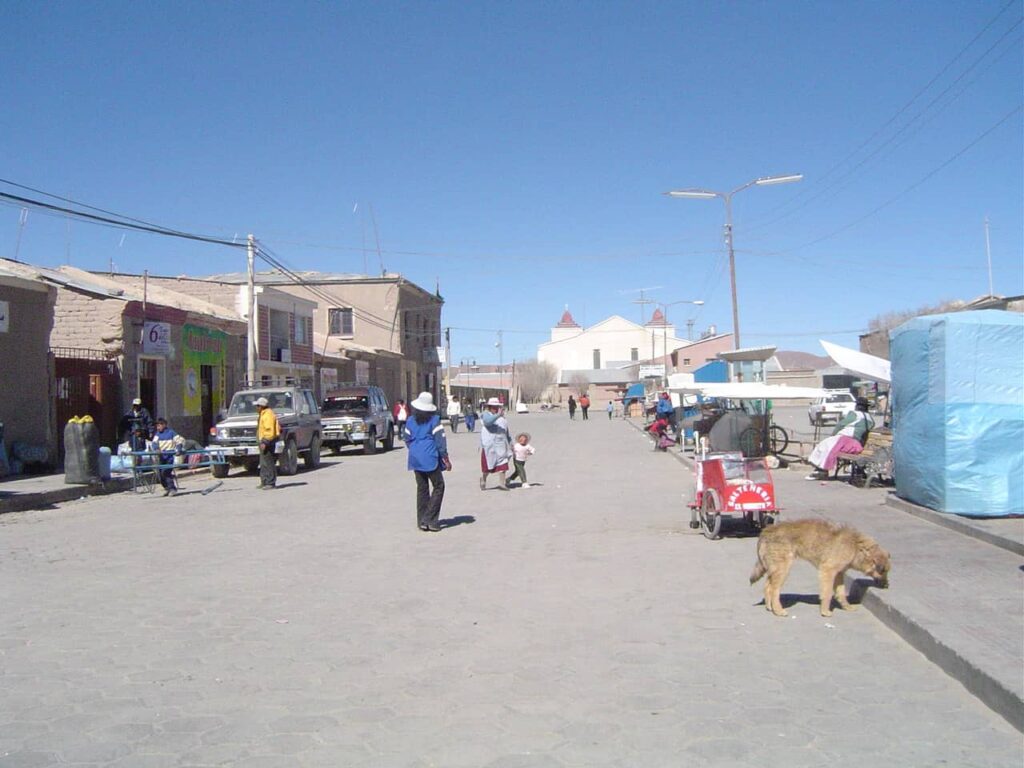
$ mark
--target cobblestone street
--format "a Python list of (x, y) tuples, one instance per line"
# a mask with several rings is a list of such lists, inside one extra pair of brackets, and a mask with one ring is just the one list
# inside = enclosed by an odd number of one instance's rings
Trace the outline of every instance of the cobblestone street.
[[(403, 448), (373, 456), (325, 457), (321, 469), (283, 478), (273, 493), (258, 493), (256, 477), (234, 473), (219, 490), (202, 497), (209, 476), (187, 477), (177, 498), (125, 493), (0, 517), (0, 767), (19, 766), (433, 766), (509, 768), (555, 766), (751, 766), (930, 765), (1021, 766), (1022, 735), (865, 611), (818, 616), (815, 572), (805, 564), (795, 566), (783, 593), (798, 598), (787, 619), (774, 618), (761, 606), (761, 585), (748, 586), (756, 539), (747, 535), (710, 542), (689, 528), (690, 472), (622, 420), (570, 421), (564, 413), (510, 416), (513, 431), (528, 429), (537, 449), (528, 472), (539, 488), (479, 491), (478, 435), (448, 434), (454, 469), (448, 476), (441, 534), (422, 534), (415, 526), (414, 485)], [(789, 519), (820, 511), (782, 499)], [(895, 561), (891, 590), (900, 590), (900, 563)]]

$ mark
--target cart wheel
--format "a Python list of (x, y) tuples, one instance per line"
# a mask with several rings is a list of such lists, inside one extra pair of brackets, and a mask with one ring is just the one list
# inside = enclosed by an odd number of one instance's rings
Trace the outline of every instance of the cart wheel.
[(703, 494), (700, 512), (700, 519), (702, 531), (705, 537), (712, 540), (718, 538), (721, 526), (721, 516), (716, 507), (713, 495), (709, 493)]
[(772, 425), (769, 432), (769, 453), (777, 456), (785, 451), (789, 443), (789, 436), (785, 429), (777, 425)]

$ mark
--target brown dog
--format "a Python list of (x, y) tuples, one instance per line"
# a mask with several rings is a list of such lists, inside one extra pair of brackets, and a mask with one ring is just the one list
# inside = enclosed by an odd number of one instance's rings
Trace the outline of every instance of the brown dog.
[(817, 519), (804, 519), (771, 525), (760, 534), (757, 547), (758, 560), (750, 577), (751, 585), (767, 574), (764, 592), (765, 607), (779, 617), (788, 615), (780, 603), (780, 592), (795, 558), (801, 558), (818, 567), (821, 616), (831, 616), (833, 595), (843, 610), (851, 610), (857, 607), (848, 603), (844, 582), (844, 573), (851, 568), (872, 577), (878, 587), (887, 588), (891, 557), (875, 541), (852, 528)]

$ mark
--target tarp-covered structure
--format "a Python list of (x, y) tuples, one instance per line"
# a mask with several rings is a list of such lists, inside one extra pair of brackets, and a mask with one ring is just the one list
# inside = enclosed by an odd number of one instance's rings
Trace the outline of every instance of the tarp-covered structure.
[(941, 512), (988, 517), (1024, 514), (1024, 315), (995, 310), (928, 315), (910, 320), (891, 332), (892, 392), (894, 411), (894, 472), (898, 496)]

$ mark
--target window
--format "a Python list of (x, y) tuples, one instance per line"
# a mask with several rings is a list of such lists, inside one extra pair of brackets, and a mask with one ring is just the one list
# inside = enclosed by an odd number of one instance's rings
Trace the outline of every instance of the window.
[(689, 358), (683, 358), (683, 365), (687, 365), (687, 366), (691, 364), (691, 359)]
[(595, 370), (600, 369), (601, 365), (601, 353), (600, 349), (593, 349), (593, 367)]
[(631, 348), (630, 360), (635, 362), (639, 360), (638, 352), (638, 348)]
[(289, 313), (277, 310), (269, 309), (269, 338), (271, 354), (271, 360), (287, 362), (290, 357), (290, 347), (289, 330), (290, 320)]
[(307, 318), (299, 315), (294, 315), (295, 331), (295, 344), (308, 344), (307, 324)]
[(353, 312), (352, 308), (331, 308), (328, 310), (329, 320), (329, 335), (353, 336)]

